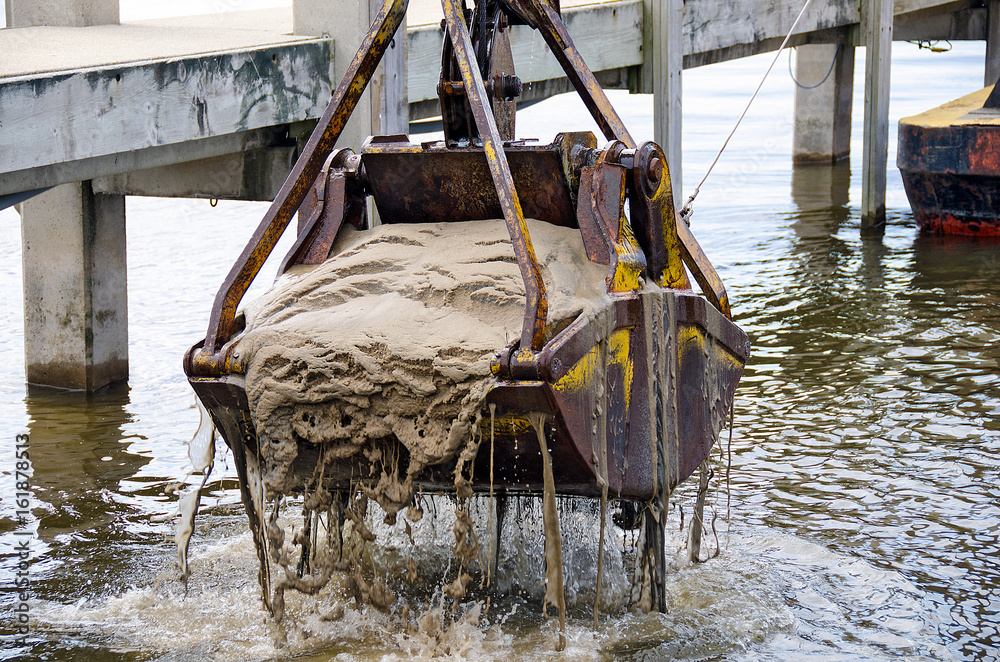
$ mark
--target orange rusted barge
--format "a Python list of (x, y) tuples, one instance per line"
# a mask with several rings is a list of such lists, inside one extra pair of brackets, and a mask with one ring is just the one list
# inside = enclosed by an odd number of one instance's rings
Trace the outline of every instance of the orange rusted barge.
[(901, 119), (899, 123), (897, 165), (900, 169), (907, 196), (920, 229), (926, 233), (1000, 237), (1000, 89), (993, 85), (915, 116)]

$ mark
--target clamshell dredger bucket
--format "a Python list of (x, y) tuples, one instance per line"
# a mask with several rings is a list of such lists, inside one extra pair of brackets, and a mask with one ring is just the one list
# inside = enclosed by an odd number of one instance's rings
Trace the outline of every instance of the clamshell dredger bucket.
[[(660, 263), (653, 248), (644, 252), (631, 228), (640, 228), (640, 235), (678, 245), (667, 178), (651, 183), (647, 175), (648, 161), (664, 157), (652, 142), (633, 151), (616, 142), (598, 151), (592, 134), (562, 134), (550, 145), (507, 144), (506, 151), (516, 187), (529, 215), (560, 225), (579, 228), (592, 261), (608, 265), (607, 286), (610, 294), (596, 312), (579, 318), (534, 351), (520, 343), (499, 350), (492, 367), (497, 381), (482, 404), (484, 427), (493, 430), (493, 456), (484, 450), (476, 458), (472, 487), (541, 492), (542, 472), (537, 434), (524, 415), (531, 411), (544, 414), (558, 493), (599, 497), (605, 483), (612, 496), (635, 500), (649, 500), (665, 479), (669, 490), (692, 473), (707, 456), (727, 414), (748, 353), (747, 336), (707, 299), (684, 287), (659, 286), (656, 282), (671, 278), (686, 280), (679, 253)], [(304, 256), (328, 251), (347, 209), (364, 210), (363, 191), (370, 189), (383, 218), (425, 223), (458, 222), (501, 215), (495, 189), (480, 186), (489, 176), (482, 147), (418, 146), (388, 138), (371, 139), (360, 156), (338, 151), (325, 173), (325, 206), (315, 211), (286, 260), (285, 268), (300, 263)], [(228, 375), (191, 377), (191, 382), (230, 446), (241, 445), (256, 453), (257, 434), (251, 421), (240, 360), (230, 358)], [(452, 465), (431, 467), (417, 484), (429, 490), (453, 489)], [(340, 490), (365, 473), (348, 464), (325, 473)], [(297, 469), (305, 483), (318, 460), (318, 449), (303, 443)], [(351, 180), (351, 192), (328, 195)], [(630, 201), (631, 223), (625, 217), (624, 201)], [(659, 270), (657, 278), (650, 278), (651, 266)], [(662, 476), (657, 477), (657, 462), (662, 463)]]
[[(444, 141), (415, 146), (404, 136), (371, 137), (359, 153), (333, 146), (406, 11), (405, 0), (387, 1), (296, 166), (218, 294), (206, 338), (185, 355), (186, 374), (242, 468), (258, 451), (258, 433), (251, 418), (241, 360), (232, 352), (243, 326), (236, 305), (296, 211), (299, 216), (298, 237), (281, 269), (324, 262), (344, 221), (362, 227), (370, 195), (384, 222), (437, 223), (504, 218), (525, 287), (525, 314), (520, 338), (498, 350), (491, 366), (495, 382), (482, 404), (482, 427), (490, 442), (482, 445), (473, 465), (472, 489), (538, 493), (543, 486), (542, 437), (550, 454), (557, 494), (601, 496), (653, 503), (694, 472), (707, 457), (729, 411), (750, 347), (746, 336), (731, 320), (725, 288), (685, 223), (677, 220), (666, 156), (654, 142), (636, 145), (581, 58), (560, 18), (558, 5), (540, 0), (482, 0), (471, 14), (456, 0), (444, 0), (446, 34), (440, 88), (445, 131)], [(538, 29), (578, 90), (608, 142), (601, 147), (591, 133), (561, 133), (550, 145), (514, 140), (514, 108), (520, 85), (511, 68), (508, 29), (518, 22)], [(607, 266), (604, 298), (594, 313), (579, 317), (555, 335), (547, 334), (547, 297), (524, 217), (580, 230), (589, 261)], [(324, 476), (331, 489), (350, 490), (365, 473), (358, 458), (331, 464)], [(415, 485), (429, 491), (454, 490), (453, 465), (428, 467)], [(303, 442), (294, 469), (306, 481), (319, 458), (319, 450)], [(240, 471), (245, 504), (253, 510), (245, 468)], [(529, 421), (532, 413), (545, 421), (540, 435)], [(703, 295), (692, 291), (688, 274), (700, 285)]]

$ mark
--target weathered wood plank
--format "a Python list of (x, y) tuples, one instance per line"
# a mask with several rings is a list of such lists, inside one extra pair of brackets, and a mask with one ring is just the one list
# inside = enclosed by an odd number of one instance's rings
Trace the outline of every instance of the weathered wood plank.
[(654, 107), (654, 139), (665, 151), (673, 188), (675, 206), (679, 208), (683, 205), (681, 158), (683, 39), (682, 25), (684, 0), (659, 0), (652, 5), (651, 21), (653, 73), (655, 102)]
[(152, 147), (186, 142), (319, 117), (331, 95), (332, 57), (330, 40), (311, 39), (290, 45), (99, 68), (55, 75), (41, 74), (0, 81), (0, 172), (9, 172)]
[[(684, 34), (685, 38), (685, 55), (692, 55), (730, 48), (737, 44), (748, 44), (768, 39), (783, 38), (790, 30), (804, 2), (773, 2), (738, 0), (688, 0), (685, 4)], [(859, 22), (858, 3), (854, 0), (828, 0), (811, 3), (796, 30), (797, 35), (818, 30), (845, 26)]]
[[(783, 37), (789, 32), (796, 17), (804, 4), (804, 0), (780, 3), (763, 0), (686, 0), (685, 5), (685, 54), (689, 55), (727, 48), (739, 43), (750, 43)], [(821, 2), (812, 2), (797, 27), (795, 34), (803, 34), (820, 30), (845, 27), (862, 22), (858, 0), (825, 0)], [(952, 0), (894, 0), (890, 11), (897, 16), (929, 9), (954, 11), (956, 6), (968, 3), (957, 3)]]
[(982, 7), (961, 7), (952, 12), (938, 13), (930, 10), (912, 13), (896, 17), (894, 21), (893, 41), (914, 41), (919, 40), (936, 41), (987, 40), (987, 10)]
[[(372, 81), (372, 103), (373, 125), (377, 127), (377, 133), (387, 135), (408, 133), (409, 113), (407, 90), (407, 63), (406, 59), (407, 43), (407, 27), (405, 19), (397, 34), (397, 38), (392, 41)], [(369, 17), (374, 17), (383, 4), (382, 0), (369, 0)]]
[[(684, 0), (685, 69), (776, 49), (791, 27), (805, 0), (779, 3), (768, 0)], [(915, 34), (923, 25), (940, 33), (939, 22), (929, 20), (940, 14), (958, 14), (960, 18), (948, 30), (948, 35), (936, 38), (973, 39), (982, 38), (979, 23), (986, 9), (973, 7), (969, 0), (894, 0), (892, 10), (896, 23), (912, 23), (915, 30), (907, 30), (904, 39), (936, 37)], [(856, 0), (826, 0), (812, 2), (796, 29), (791, 44), (814, 43), (832, 43), (843, 41), (845, 29), (851, 38), (847, 45), (860, 45), (857, 29), (861, 21), (860, 2)]]

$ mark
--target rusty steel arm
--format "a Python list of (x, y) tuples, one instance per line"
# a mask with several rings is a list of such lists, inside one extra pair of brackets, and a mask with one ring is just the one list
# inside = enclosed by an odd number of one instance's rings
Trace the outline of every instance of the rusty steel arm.
[(238, 304), (305, 197), (337, 141), (389, 45), (405, 16), (409, 0), (386, 0), (376, 17), (325, 112), (284, 184), (217, 294), (211, 314), (204, 347), (193, 357), (192, 366), (199, 374), (220, 374), (225, 367), (226, 357), (220, 355), (221, 348), (236, 332), (234, 321)]
[(682, 256), (685, 263), (691, 271), (693, 276), (710, 302), (728, 318), (732, 318), (728, 296), (723, 282), (687, 225), (683, 220), (677, 223), (676, 227), (682, 250)]
[(539, 266), (533, 248), (503, 146), (467, 28), (464, 21), (462, 0), (442, 0), (447, 31), (482, 142), (491, 174), (526, 289), (526, 307), (520, 343), (521, 349), (541, 350), (544, 343), (547, 311), (547, 298)]
[[(608, 140), (619, 140), (631, 149), (637, 145), (626, 129), (624, 124), (575, 46), (557, 10), (545, 0), (507, 0), (513, 9), (525, 17), (539, 30), (601, 130)], [(729, 318), (730, 311), (727, 293), (720, 277), (685, 223), (678, 223), (677, 233), (681, 243), (683, 260), (709, 300)], [(672, 198), (663, 202), (673, 208)]]

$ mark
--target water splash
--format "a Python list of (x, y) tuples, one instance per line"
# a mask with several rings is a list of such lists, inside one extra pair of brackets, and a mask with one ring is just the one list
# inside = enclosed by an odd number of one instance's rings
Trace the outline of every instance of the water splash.
[(566, 608), (563, 577), (562, 543), (556, 499), (551, 455), (548, 449), (544, 427), (549, 417), (545, 413), (531, 412), (526, 415), (536, 433), (542, 457), (544, 490), (542, 508), (543, 519), (545, 531), (545, 563), (546, 571), (543, 609), (547, 610), (548, 606), (553, 606), (558, 610), (559, 626), (559, 637), (556, 651), (565, 650)]
[(194, 528), (194, 524), (200, 503), (201, 493), (211, 474), (214, 465), (216, 428), (209, 414), (200, 399), (195, 397), (200, 417), (198, 429), (188, 444), (188, 454), (195, 472), (201, 472), (202, 479), (198, 487), (189, 489), (180, 499), (178, 507), (179, 517), (175, 527), (175, 540), (180, 577), (186, 588), (190, 572), (188, 557), (190, 541)]
[[(558, 626), (554, 620), (543, 623), (533, 595), (496, 597), (488, 610), (482, 600), (471, 600), (452, 615), (435, 588), (419, 583), (400, 593), (413, 618), (355, 604), (346, 594), (347, 583), (337, 576), (316, 596), (288, 594), (283, 640), (271, 618), (259, 606), (253, 574), (256, 550), (242, 514), (217, 515), (213, 540), (192, 545), (192, 572), (187, 596), (173, 577), (149, 586), (129, 589), (117, 597), (81, 601), (74, 605), (38, 604), (38, 614), (43, 626), (114, 644), (117, 650), (164, 655), (177, 660), (311, 659), (377, 659), (388, 660), (444, 658), (475, 660), (550, 658)], [(945, 649), (932, 647), (935, 619), (919, 607), (916, 589), (900, 575), (825, 549), (801, 538), (750, 528), (741, 530), (734, 546), (709, 562), (670, 571), (666, 585), (669, 612), (644, 614), (627, 609), (608, 614), (598, 629), (592, 627), (587, 609), (568, 610), (566, 626), (566, 648), (559, 659), (592, 660), (705, 659), (760, 660), (760, 651), (798, 648), (818, 659), (832, 659), (823, 652), (822, 635), (846, 628), (853, 636), (839, 645), (856, 659), (955, 659)], [(560, 520), (567, 538), (598, 529), (597, 513), (580, 508), (575, 516)], [(434, 541), (434, 526), (417, 535), (422, 563), (450, 556), (450, 545), (437, 541), (436, 558), (423, 549), (423, 541)], [(448, 531), (447, 499), (439, 499), (437, 531)], [(674, 520), (668, 545), (682, 549), (686, 536)], [(588, 564), (586, 558), (566, 559), (568, 578)], [(396, 554), (403, 559), (410, 544), (400, 532)], [(845, 624), (866, 613), (867, 626), (856, 630)], [(281, 515), (287, 527), (299, 504), (290, 504)], [(398, 573), (387, 572), (388, 582), (403, 582)], [(539, 585), (540, 574), (522, 580), (527, 584)], [(619, 541), (624, 532), (609, 525)], [(385, 525), (375, 524), (381, 537)]]

